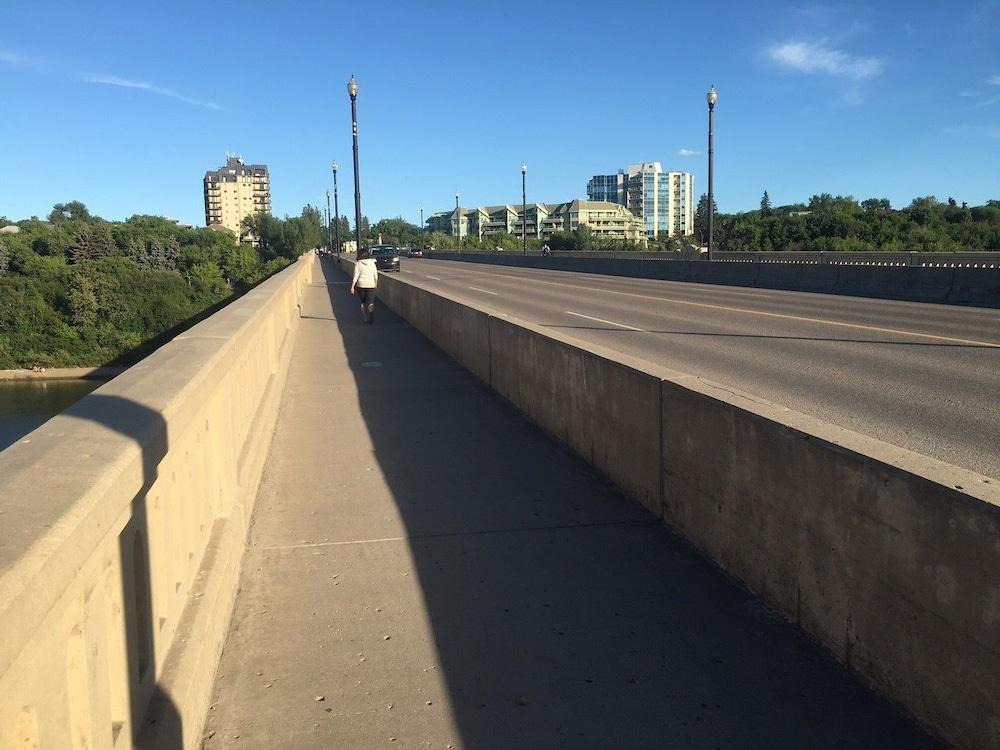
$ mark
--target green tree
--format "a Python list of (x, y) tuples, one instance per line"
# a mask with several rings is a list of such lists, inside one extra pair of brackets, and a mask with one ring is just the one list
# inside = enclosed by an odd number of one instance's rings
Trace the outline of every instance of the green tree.
[[(706, 244), (708, 237), (708, 224), (709, 206), (707, 194), (703, 193), (699, 199), (695, 213), (695, 234), (698, 238), (701, 244)], [(717, 203), (713, 200), (712, 204), (714, 215), (718, 216), (718, 210)]]
[(260, 256), (253, 247), (246, 245), (236, 245), (225, 250), (223, 254), (221, 268), (223, 274), (231, 283), (235, 282), (245, 286), (256, 282), (262, 277)]
[(55, 204), (48, 217), (48, 221), (54, 224), (60, 223), (66, 221), (89, 221), (93, 218), (84, 204), (79, 201), (71, 201), (65, 204), (61, 203)]
[(770, 216), (772, 212), (771, 202), (767, 191), (765, 190), (760, 202), (760, 216), (765, 217)]
[(98, 308), (99, 307), (94, 285), (89, 277), (79, 273), (74, 275), (69, 288), (68, 299), (70, 318), (74, 326), (84, 328), (92, 326), (97, 322)]
[(872, 214), (886, 214), (892, 210), (890, 201), (886, 198), (870, 198), (861, 202), (861, 206), (865, 213)]
[(594, 241), (593, 233), (590, 227), (586, 225), (580, 225), (572, 232), (576, 251), (589, 251), (593, 249)]

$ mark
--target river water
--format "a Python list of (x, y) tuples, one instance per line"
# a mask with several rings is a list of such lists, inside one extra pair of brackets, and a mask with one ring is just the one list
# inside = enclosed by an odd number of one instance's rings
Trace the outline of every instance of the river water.
[(18, 381), (14, 382), (0, 381), (0, 451), (9, 446), (101, 385), (101, 380), (47, 380), (43, 381)]

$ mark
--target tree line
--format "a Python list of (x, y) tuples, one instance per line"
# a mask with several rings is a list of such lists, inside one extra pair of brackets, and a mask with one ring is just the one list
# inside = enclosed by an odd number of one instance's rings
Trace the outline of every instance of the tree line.
[[(895, 211), (887, 198), (870, 198), (859, 202), (851, 196), (836, 196), (826, 193), (812, 196), (808, 203), (773, 207), (765, 190), (758, 210), (732, 214), (716, 214), (713, 229), (714, 246), (722, 251), (834, 251), (931, 252), (1000, 251), (1000, 200), (989, 200), (979, 206), (970, 206), (951, 198), (941, 202), (933, 196), (915, 198), (908, 206)], [(703, 193), (699, 202), (695, 219), (696, 236), (703, 245), (707, 242), (708, 200)]]
[[(163, 217), (136, 215), (122, 222), (107, 221), (91, 214), (82, 202), (57, 203), (45, 221), (35, 217), (14, 223), (17, 233), (0, 232), (0, 369), (127, 364), (144, 357), (164, 334), (234, 296), (240, 294), (323, 241), (324, 229), (320, 211), (307, 205), (298, 217), (279, 219), (263, 215), (250, 218), (245, 228), (259, 237), (259, 245), (241, 244), (231, 232), (216, 229), (183, 227)], [(12, 223), (0, 217), (0, 228)]]

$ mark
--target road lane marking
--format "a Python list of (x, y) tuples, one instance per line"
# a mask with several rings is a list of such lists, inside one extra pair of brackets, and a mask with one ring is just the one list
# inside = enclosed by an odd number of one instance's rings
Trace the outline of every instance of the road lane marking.
[(441, 281), (441, 278), (435, 276), (427, 275), (426, 274), (426, 278), (434, 280)]
[(582, 314), (571, 311), (565, 311), (566, 314), (610, 325), (617, 326), (621, 328), (639, 332), (645, 332), (644, 329), (638, 328), (632, 326)]
[(499, 296), (499, 293), (492, 291), (472, 286), (469, 287), (469, 289), (481, 292), (495, 296)]
[(883, 333), (986, 348), (1000, 348), (1000, 343), (969, 339), (875, 326), (764, 311), (665, 297), (640, 294), (565, 283), (544, 281), (528, 277), (507, 276), (511, 278), (568, 289), (577, 289), (590, 292), (600, 292), (629, 297), (709, 309), (713, 309), (788, 320)]

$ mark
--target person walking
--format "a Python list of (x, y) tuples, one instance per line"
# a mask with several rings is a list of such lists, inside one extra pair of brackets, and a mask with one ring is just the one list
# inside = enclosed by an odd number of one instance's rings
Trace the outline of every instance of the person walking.
[(368, 252), (363, 250), (359, 254), (355, 266), (354, 273), (350, 289), (350, 294), (354, 295), (357, 288), (360, 301), (361, 310), (366, 323), (370, 324), (374, 323), (374, 314), (375, 292), (378, 280), (378, 271), (375, 259), (370, 256)]

